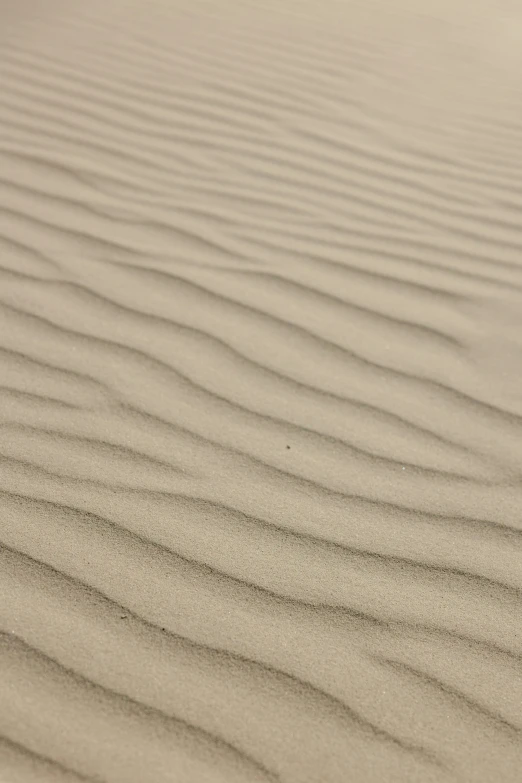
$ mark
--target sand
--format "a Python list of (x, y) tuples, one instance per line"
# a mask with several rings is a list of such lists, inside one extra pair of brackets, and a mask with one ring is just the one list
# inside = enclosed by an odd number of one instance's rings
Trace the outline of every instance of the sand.
[(3, 0), (0, 13), (0, 781), (8, 783), (517, 783), (522, 773), (522, 13), (519, 3), (494, 0), (393, 0), (94, 0), (90, 3)]

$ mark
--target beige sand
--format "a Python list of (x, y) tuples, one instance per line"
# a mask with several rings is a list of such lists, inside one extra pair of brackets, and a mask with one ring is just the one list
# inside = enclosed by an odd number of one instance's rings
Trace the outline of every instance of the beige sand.
[(4, 0), (0, 5), (0, 780), (7, 783), (92, 781), (107, 783), (518, 783), (522, 772), (522, 6), (501, 0), (393, 0), (102, 0), (89, 3)]

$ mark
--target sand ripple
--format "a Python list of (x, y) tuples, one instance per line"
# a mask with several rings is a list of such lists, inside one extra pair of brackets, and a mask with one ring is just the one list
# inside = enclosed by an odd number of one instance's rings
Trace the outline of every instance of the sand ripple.
[(522, 765), (522, 181), (520, 86), (522, 14), (513, 2), (393, 3), (201, 0), (107, 0), (90, 4), (27, 1), (1, 9), (0, 109), (0, 778), (9, 782), (342, 783), (517, 783)]

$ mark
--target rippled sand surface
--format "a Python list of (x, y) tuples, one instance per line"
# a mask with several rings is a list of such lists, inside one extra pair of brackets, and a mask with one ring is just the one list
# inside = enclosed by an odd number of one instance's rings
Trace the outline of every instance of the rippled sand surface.
[(393, 0), (94, 0), (90, 2), (0, 2), (0, 781), (18, 783), (518, 783), (522, 775), (522, 14), (519, 2)]

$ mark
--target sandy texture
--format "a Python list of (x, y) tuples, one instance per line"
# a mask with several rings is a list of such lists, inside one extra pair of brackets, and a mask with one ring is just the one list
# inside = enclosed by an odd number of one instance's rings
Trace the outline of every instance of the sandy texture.
[(9, 783), (508, 783), (522, 779), (522, 10), (519, 2), (341, 0), (95, 0), (91, 3), (2, 0), (0, 14), (0, 780)]

